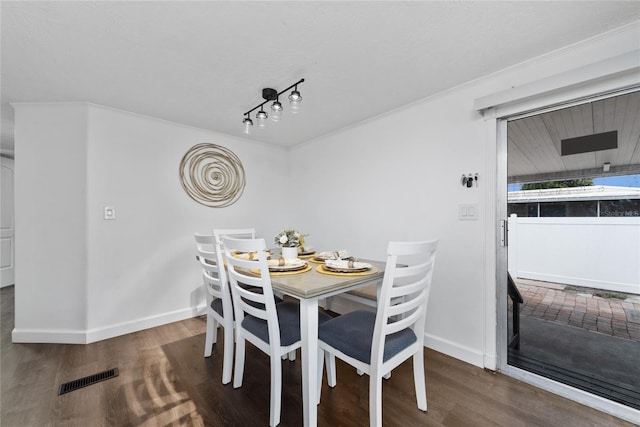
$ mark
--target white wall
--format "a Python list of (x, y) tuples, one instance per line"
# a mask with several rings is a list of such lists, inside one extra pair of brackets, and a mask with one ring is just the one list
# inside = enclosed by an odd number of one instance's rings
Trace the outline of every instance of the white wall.
[(35, 342), (47, 339), (52, 329), (68, 335), (72, 341), (80, 338), (87, 325), (87, 267), (88, 261), (86, 228), (87, 178), (87, 106), (72, 104), (57, 105), (23, 105), (16, 108), (15, 123), (15, 189), (16, 259), (15, 320), (16, 329), (29, 331)]
[[(16, 211), (20, 238), (17, 250), (16, 325), (13, 335), (14, 342), (89, 342), (192, 316), (204, 302), (199, 271), (194, 259), (193, 232), (219, 228), (254, 226), (268, 241), (288, 220), (286, 206), (268, 196), (273, 188), (280, 188), (287, 173), (287, 153), (280, 149), (202, 130), (98, 106), (80, 103), (76, 104), (16, 104), (16, 195)], [(189, 148), (198, 143), (212, 143), (224, 146), (236, 153), (243, 163), (246, 174), (246, 187), (243, 195), (235, 204), (223, 209), (214, 209), (195, 203), (182, 189), (178, 175), (180, 161)], [(116, 220), (108, 221), (103, 219), (104, 204), (116, 209)]]
[(513, 278), (524, 278), (629, 293), (640, 294), (640, 217), (607, 217), (529, 218), (512, 215), (509, 219), (509, 270)]
[[(473, 97), (468, 90), (458, 90), (437, 96), (427, 101), (298, 147), (292, 153), (291, 165), (293, 176), (305, 176), (304, 189), (299, 205), (300, 227), (311, 234), (309, 239), (317, 246), (324, 249), (346, 248), (357, 257), (383, 259), (389, 240), (440, 239), (427, 322), (427, 345), (478, 365), (482, 365), (485, 342), (484, 316), (486, 252), (485, 200), (492, 189), (487, 186), (486, 148), (484, 138), (484, 122), (471, 109)], [(474, 221), (458, 221), (458, 204), (478, 204), (478, 219)], [(463, 187), (460, 182), (461, 174), (479, 172), (479, 185), (472, 188)]]

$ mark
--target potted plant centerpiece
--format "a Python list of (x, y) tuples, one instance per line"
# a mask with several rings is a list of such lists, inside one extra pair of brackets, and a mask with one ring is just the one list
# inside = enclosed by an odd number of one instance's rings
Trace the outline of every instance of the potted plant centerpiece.
[(304, 236), (296, 229), (289, 228), (282, 231), (275, 236), (274, 241), (276, 245), (281, 246), (282, 250), (282, 254), (283, 258), (288, 259), (294, 259), (298, 257), (298, 249), (304, 242)]

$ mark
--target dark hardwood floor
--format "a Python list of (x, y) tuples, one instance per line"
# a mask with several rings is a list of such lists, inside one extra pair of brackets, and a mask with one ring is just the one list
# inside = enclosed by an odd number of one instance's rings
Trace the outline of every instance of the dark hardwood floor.
[[(203, 358), (205, 317), (191, 319), (87, 345), (33, 344), (12, 344), (11, 337), (14, 321), (13, 287), (0, 289), (1, 341), (1, 402), (0, 423), (3, 427), (44, 426), (268, 426), (269, 364), (266, 355), (248, 345), (243, 387), (222, 386), (222, 338), (221, 334), (210, 358)], [(502, 375), (489, 372), (428, 349), (425, 352), (428, 410), (425, 414), (416, 408), (411, 362), (407, 361), (393, 372), (391, 379), (385, 382), (383, 392), (383, 415), (386, 426), (632, 426), (626, 422)], [(368, 426), (368, 376), (359, 377), (353, 369), (338, 361), (338, 384), (333, 390), (324, 385), (318, 412), (318, 425), (323, 426)], [(282, 426), (300, 426), (302, 419), (300, 359), (293, 362), (283, 361)], [(119, 376), (60, 396), (56, 393), (60, 384), (112, 368), (119, 368)]]

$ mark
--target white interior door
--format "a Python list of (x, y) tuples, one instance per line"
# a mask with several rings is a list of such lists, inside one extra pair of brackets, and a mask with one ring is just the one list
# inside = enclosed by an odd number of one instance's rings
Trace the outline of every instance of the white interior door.
[(0, 195), (1, 198), (0, 203), (0, 287), (8, 286), (14, 284), (14, 241), (15, 228), (14, 225), (14, 160), (2, 157), (0, 160), (0, 168), (1, 172), (0, 179), (1, 190)]

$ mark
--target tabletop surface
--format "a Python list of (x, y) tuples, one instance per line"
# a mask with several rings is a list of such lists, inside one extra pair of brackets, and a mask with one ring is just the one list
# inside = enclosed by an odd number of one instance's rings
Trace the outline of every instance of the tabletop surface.
[(360, 260), (369, 263), (376, 267), (378, 271), (367, 275), (327, 275), (316, 271), (317, 264), (307, 260), (307, 261), (312, 270), (304, 273), (287, 275), (271, 275), (271, 281), (273, 289), (298, 298), (311, 298), (326, 295), (337, 291), (341, 291), (353, 287), (357, 287), (363, 284), (382, 279), (384, 275), (385, 263), (380, 261)]

